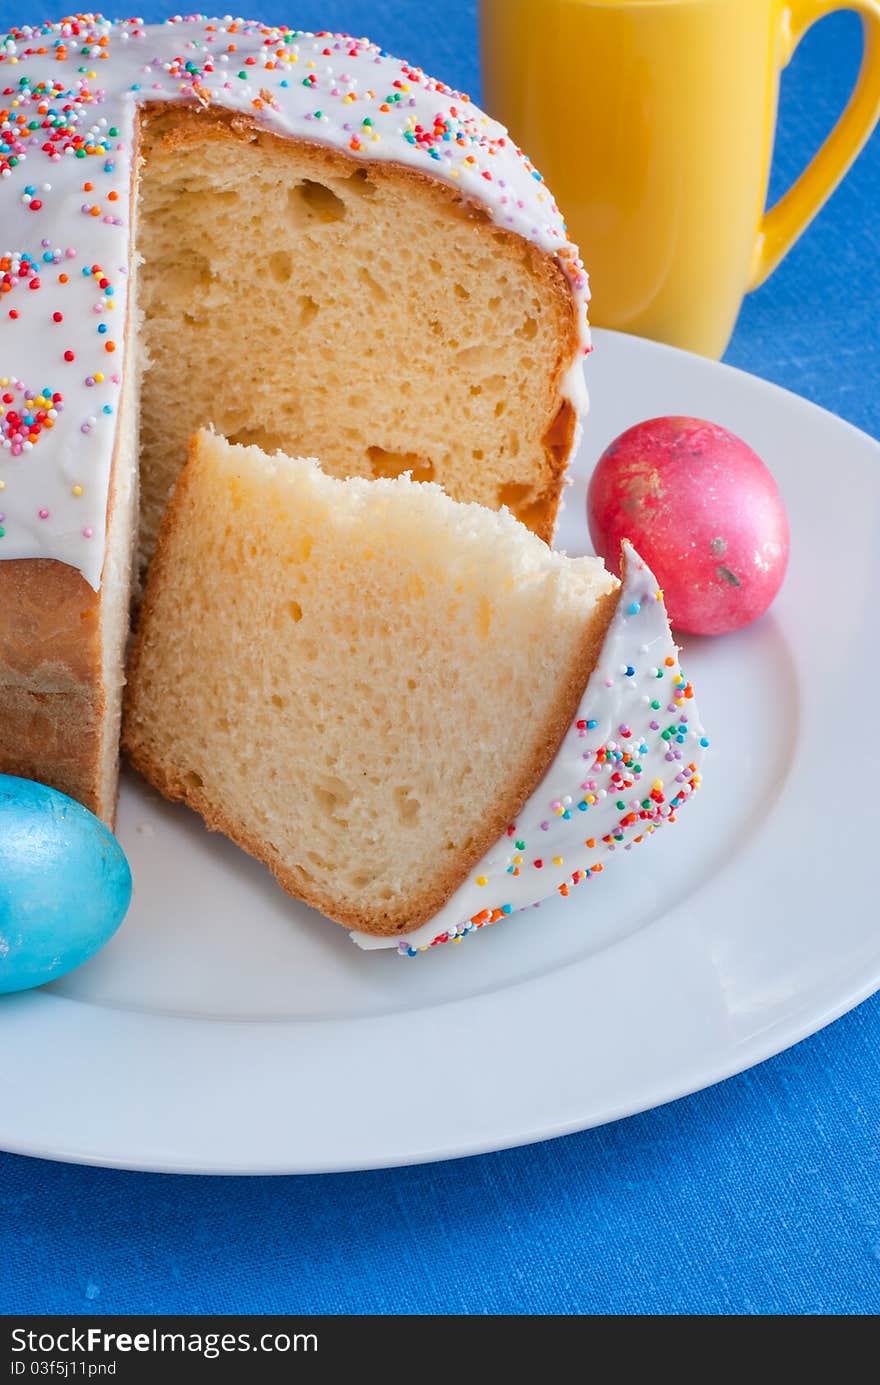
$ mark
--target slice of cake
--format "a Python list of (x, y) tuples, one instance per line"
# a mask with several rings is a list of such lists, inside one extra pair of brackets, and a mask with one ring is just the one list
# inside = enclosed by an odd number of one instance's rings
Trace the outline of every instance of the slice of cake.
[(597, 558), (570, 559), (551, 550), (510, 515), (452, 501), (435, 485), (417, 484), (408, 478), (342, 481), (326, 475), (315, 461), (274, 457), (200, 431), (165, 516), (147, 586), (130, 669), (124, 740), (133, 763), (166, 796), (184, 801), (272, 869), (283, 887), (343, 925), (374, 935), (400, 935), (429, 921), (512, 821), (543, 775), (572, 721), (616, 606), (617, 583)]

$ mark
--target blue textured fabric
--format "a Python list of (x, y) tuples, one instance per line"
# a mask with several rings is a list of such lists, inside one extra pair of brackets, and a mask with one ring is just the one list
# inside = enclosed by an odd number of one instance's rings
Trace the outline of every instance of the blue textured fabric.
[[(385, 1173), (296, 1179), (220, 1180), (125, 1174), (0, 1156), (0, 1312), (530, 1312), (859, 1313), (880, 1311), (880, 999), (876, 998), (819, 1035), (746, 1075), (661, 1110), (557, 1142), (467, 1161)], [(767, 286), (747, 300), (728, 358), (815, 400), (872, 432), (879, 430), (880, 138), (875, 137), (855, 170)], [(261, 4), (264, 19), (364, 32), (477, 95), (474, 0), (427, 6), (411, 0)], [(783, 188), (815, 148), (843, 101), (858, 62), (859, 24), (849, 15), (828, 19), (806, 39), (785, 78), (773, 190)], [(53, 13), (46, 5), (0, 1), (0, 25)], [(141, 6), (146, 19), (159, 18), (162, 7)]]

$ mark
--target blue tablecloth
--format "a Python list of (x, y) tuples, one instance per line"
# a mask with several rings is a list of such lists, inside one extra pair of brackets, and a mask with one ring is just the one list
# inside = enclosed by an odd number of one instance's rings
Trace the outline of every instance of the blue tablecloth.
[[(819, 1035), (748, 1074), (661, 1110), (554, 1143), (462, 1162), (384, 1173), (296, 1179), (218, 1180), (118, 1173), (0, 1156), (0, 1312), (562, 1312), (831, 1313), (880, 1311), (880, 999), (876, 998)], [(727, 359), (784, 385), (876, 433), (880, 422), (880, 242), (880, 137), (875, 137), (850, 177), (767, 286), (747, 301)], [(412, 0), (312, 0), (260, 6), (263, 19), (364, 33), (476, 95), (479, 91), (474, 0), (427, 6)], [(783, 188), (813, 151), (842, 103), (858, 62), (859, 23), (847, 14), (827, 20), (805, 40), (785, 80), (773, 190)], [(43, 4), (1, 0), (0, 27), (55, 13)], [(154, 20), (166, 7), (148, 3), (140, 12)]]

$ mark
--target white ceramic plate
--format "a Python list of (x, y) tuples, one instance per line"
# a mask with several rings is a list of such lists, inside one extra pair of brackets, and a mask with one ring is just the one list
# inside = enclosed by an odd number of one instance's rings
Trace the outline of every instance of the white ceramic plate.
[(780, 482), (792, 524), (792, 558), (786, 584), (770, 615), (749, 630), (717, 641), (687, 640), (684, 661), (712, 741), (703, 790), (673, 830), (610, 868), (596, 886), (416, 959), (358, 951), (340, 929), (284, 896), (263, 868), (129, 776), (123, 788), (119, 830), (136, 879), (133, 909), (121, 932), (98, 958), (49, 989), (0, 999), (0, 1147), (30, 1154), (143, 1169), (235, 1173), (330, 1171), (448, 1158), (528, 1142), (606, 1122), (696, 1090), (766, 1058), (831, 1021), (880, 986), (880, 934), (876, 920), (876, 787), (880, 769), (873, 703), (880, 680), (880, 447), (832, 415), (751, 376), (645, 341), (599, 331), (588, 375), (594, 403), (559, 542), (575, 553), (589, 545), (584, 515), (585, 478), (601, 449), (628, 424), (657, 414), (700, 414), (738, 431), (766, 459)]

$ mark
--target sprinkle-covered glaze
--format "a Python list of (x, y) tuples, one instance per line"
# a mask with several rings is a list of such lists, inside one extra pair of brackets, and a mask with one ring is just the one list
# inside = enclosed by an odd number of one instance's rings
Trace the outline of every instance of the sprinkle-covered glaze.
[[(221, 107), (244, 113), (275, 130), (330, 145), (355, 157), (408, 164), (442, 180), (484, 207), (493, 220), (556, 256), (571, 285), (578, 308), (582, 347), (589, 350), (586, 273), (542, 178), (499, 125), (483, 114), (469, 99), (362, 39), (268, 27), (253, 21), (191, 17), (152, 26), (83, 14), (57, 23), (13, 29), (0, 42), (0, 558), (50, 557), (74, 565), (97, 590), (103, 566), (107, 498), (126, 345), (127, 278), (131, 228), (132, 145), (137, 107), (146, 102), (184, 102), (198, 108)], [(575, 406), (584, 403), (578, 368), (568, 382)]]
[(555, 895), (567, 896), (602, 873), (612, 856), (627, 852), (676, 818), (677, 811), (699, 787), (702, 762), (709, 743), (699, 719), (692, 688), (681, 671), (662, 596), (652, 572), (627, 543), (617, 607), (574, 720), (544, 778), (517, 818), (433, 920), (401, 939), (352, 932), (351, 938), (364, 949), (395, 947), (409, 957), (446, 942), (459, 942), (468, 934)]

